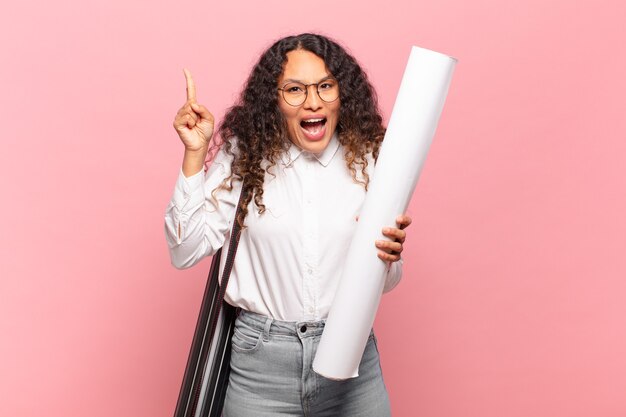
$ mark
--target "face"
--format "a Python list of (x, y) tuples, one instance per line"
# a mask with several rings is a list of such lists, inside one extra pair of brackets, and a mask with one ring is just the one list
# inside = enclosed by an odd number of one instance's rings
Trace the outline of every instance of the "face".
[[(327, 147), (338, 123), (340, 104), (339, 98), (329, 103), (322, 100), (316, 89), (317, 85), (307, 87), (308, 91), (305, 102), (298, 106), (292, 106), (283, 99), (282, 91), (278, 91), (278, 101), (279, 107), (286, 121), (289, 138), (294, 144), (304, 150), (314, 153), (320, 153)], [(293, 50), (286, 54), (287, 60), (284, 66), (284, 70), (278, 81), (278, 86), (282, 87), (291, 82), (298, 82), (302, 84), (314, 84), (332, 76), (321, 58), (311, 52), (303, 50)], [(323, 83), (320, 88), (328, 88)]]

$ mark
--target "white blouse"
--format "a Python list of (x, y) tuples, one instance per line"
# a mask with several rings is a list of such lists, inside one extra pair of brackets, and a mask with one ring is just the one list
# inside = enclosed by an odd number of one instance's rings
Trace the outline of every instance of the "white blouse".
[[(248, 207), (248, 212), (225, 296), (226, 301), (235, 306), (280, 320), (297, 321), (326, 319), (344, 266), (344, 256), (349, 246), (366, 193), (363, 185), (355, 183), (344, 159), (343, 148), (334, 136), (325, 150), (319, 154), (313, 154), (292, 145), (265, 177), (263, 200), (267, 211), (261, 215), (252, 201)], [(179, 269), (191, 267), (204, 257), (212, 255), (224, 245), (220, 271), (223, 270), (236, 208), (241, 191), (241, 182), (233, 182), (233, 191), (218, 190), (212, 198), (212, 191), (229, 175), (232, 158), (220, 149), (207, 172), (202, 171), (190, 177), (185, 177), (181, 170), (165, 216), (165, 232), (173, 265)], [(391, 290), (400, 280), (402, 272), (402, 260), (392, 263), (386, 277), (384, 292)], [(374, 161), (370, 154), (367, 171), (372, 179), (374, 172)], [(378, 252), (375, 243), (371, 242), (374, 253)]]

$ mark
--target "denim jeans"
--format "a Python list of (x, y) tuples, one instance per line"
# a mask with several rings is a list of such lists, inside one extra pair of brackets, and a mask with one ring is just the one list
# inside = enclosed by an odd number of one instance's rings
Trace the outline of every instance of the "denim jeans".
[(324, 326), (325, 321), (297, 322), (278, 321), (258, 314), (242, 310), (236, 321), (232, 344), (230, 377), (223, 412), (223, 417), (310, 416), (383, 417), (390, 416), (390, 405), (381, 370), (375, 335), (371, 332), (360, 364), (358, 377), (342, 381), (333, 381), (316, 374), (311, 368)]

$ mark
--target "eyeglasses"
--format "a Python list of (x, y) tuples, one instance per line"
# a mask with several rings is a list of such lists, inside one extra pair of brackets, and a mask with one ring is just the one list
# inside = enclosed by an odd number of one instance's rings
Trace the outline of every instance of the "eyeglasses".
[(284, 84), (282, 88), (278, 88), (282, 93), (283, 98), (287, 104), (296, 107), (301, 105), (306, 101), (308, 94), (308, 87), (312, 86), (316, 86), (317, 93), (321, 100), (328, 103), (335, 101), (339, 98), (339, 86), (337, 80), (330, 78), (326, 78), (317, 83), (305, 84), (299, 82), (291, 81)]

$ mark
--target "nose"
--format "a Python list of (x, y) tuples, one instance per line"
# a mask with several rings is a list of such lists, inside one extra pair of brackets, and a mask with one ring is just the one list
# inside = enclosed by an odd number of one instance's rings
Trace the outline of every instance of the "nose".
[(319, 110), (322, 106), (322, 101), (319, 96), (317, 90), (317, 85), (308, 85), (307, 88), (307, 96), (303, 106), (305, 108), (312, 111)]

